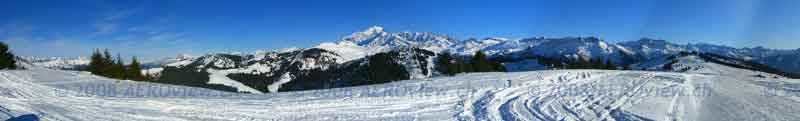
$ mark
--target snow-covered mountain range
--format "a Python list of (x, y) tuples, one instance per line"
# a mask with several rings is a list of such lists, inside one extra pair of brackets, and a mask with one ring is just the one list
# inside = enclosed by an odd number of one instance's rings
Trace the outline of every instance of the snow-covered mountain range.
[[(196, 56), (181, 55), (177, 57), (155, 62), (162, 67), (149, 68), (146, 73), (161, 73), (162, 78), (176, 84), (196, 86), (233, 91), (256, 93), (327, 88), (347, 86), (349, 80), (361, 80), (368, 62), (365, 58), (378, 53), (393, 52), (397, 62), (402, 64), (412, 79), (433, 77), (438, 75), (434, 61), (439, 54), (448, 53), (468, 58), (478, 51), (482, 51), (494, 59), (502, 59), (504, 64), (509, 71), (525, 71), (546, 69), (550, 67), (537, 63), (536, 58), (551, 58), (564, 60), (575, 59), (598, 59), (612, 62), (618, 65), (644, 65), (661, 62), (670, 57), (678, 55), (683, 52), (708, 53), (734, 59), (762, 64), (788, 72), (800, 72), (800, 50), (784, 50), (759, 47), (753, 48), (737, 48), (720, 45), (704, 44), (677, 44), (662, 40), (644, 38), (639, 40), (613, 43), (594, 37), (573, 37), (551, 38), (538, 37), (519, 39), (493, 38), (459, 40), (443, 35), (427, 32), (387, 32), (383, 27), (375, 26), (360, 32), (356, 32), (335, 42), (322, 43), (314, 47), (242, 54), (218, 53)], [(67, 63), (55, 58), (52, 62), (37, 60), (34, 64), (61, 68), (74, 63)], [(648, 67), (636, 67), (643, 70)]]
[[(191, 121), (204, 120), (227, 121), (256, 120), (307, 120), (311, 121), (328, 120), (408, 120), (511, 121), (594, 120), (621, 121), (684, 120), (695, 121), (718, 120), (769, 120), (784, 121), (800, 119), (799, 111), (800, 101), (797, 97), (800, 81), (795, 79), (784, 79), (776, 75), (746, 69), (734, 68), (709, 61), (700, 55), (686, 54), (670, 59), (675, 61), (653, 61), (652, 67), (668, 67), (680, 72), (597, 70), (545, 70), (541, 71), (473, 73), (438, 78), (405, 80), (396, 82), (363, 86), (264, 94), (251, 94), (235, 93), (183, 86), (113, 79), (97, 76), (85, 72), (57, 70), (34, 67), (23, 70), (0, 70), (0, 119), (11, 121), (22, 120), (46, 120), (69, 121), (102, 120), (171, 121)], [(187, 64), (182, 66), (199, 66), (199, 64)], [(196, 57), (196, 61), (201, 62), (203, 57)]]
[(383, 51), (395, 47), (410, 47), (419, 48), (438, 53), (446, 52), (458, 55), (467, 56), (472, 55), (478, 50), (494, 57), (501, 57), (520, 58), (536, 56), (559, 58), (599, 58), (611, 60), (620, 63), (632, 60), (625, 60), (626, 56), (630, 59), (635, 59), (641, 61), (676, 55), (682, 52), (692, 52), (709, 53), (759, 62), (789, 71), (798, 72), (800, 59), (800, 49), (792, 50), (769, 49), (761, 47), (751, 48), (736, 48), (722, 45), (704, 44), (677, 44), (662, 40), (643, 38), (639, 40), (613, 43), (594, 37), (574, 37), (552, 38), (537, 37), (520, 39), (492, 38), (459, 40), (443, 35), (438, 35), (434, 33), (406, 32), (387, 32), (381, 27), (375, 26), (361, 32), (357, 32), (335, 43), (324, 43), (317, 47), (338, 52), (344, 55), (353, 55), (348, 57), (357, 58)]
[(54, 69), (71, 70), (77, 70), (81, 69), (90, 63), (90, 61), (88, 58), (82, 57), (71, 58), (67, 57), (49, 57), (45, 58), (37, 57), (21, 56), (18, 60), (23, 60), (22, 63), (26, 63), (39, 66), (42, 67)]

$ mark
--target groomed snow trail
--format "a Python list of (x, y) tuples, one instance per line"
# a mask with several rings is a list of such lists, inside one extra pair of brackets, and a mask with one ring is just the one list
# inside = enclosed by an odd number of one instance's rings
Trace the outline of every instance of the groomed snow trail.
[[(43, 120), (66, 120), (182, 121), (213, 120), (250, 121), (275, 120), (463, 120), (469, 121), (478, 120), (534, 121), (545, 120), (607, 120), (611, 121), (628, 120), (785, 120), (799, 119), (793, 113), (799, 111), (798, 97), (765, 96), (758, 95), (762, 88), (779, 88), (763, 84), (767, 82), (796, 83), (800, 81), (779, 79), (763, 79), (744, 76), (721, 76), (713, 74), (674, 73), (658, 72), (589, 70), (561, 70), (503, 73), (477, 73), (427, 79), (402, 81), (384, 84), (321, 90), (259, 94), (230, 93), (198, 88), (108, 79), (78, 72), (35, 69), (11, 71), (0, 71), (0, 114), (0, 120), (34, 114)], [(100, 90), (86, 90), (86, 87), (101, 87)], [(146, 93), (129, 93), (130, 88)]]
[(642, 73), (618, 72), (611, 71), (607, 72), (595, 71), (576, 71), (572, 72), (566, 72), (549, 76), (544, 76), (539, 80), (524, 82), (521, 84), (506, 88), (499, 88), (486, 91), (476, 95), (466, 100), (464, 111), (460, 116), (460, 120), (506, 120), (515, 121), (522, 120), (526, 121), (531, 120), (615, 120), (623, 119), (636, 120), (638, 116), (628, 114), (621, 111), (621, 107), (640, 97), (634, 97), (643, 94), (642, 87), (656, 76), (670, 74)]

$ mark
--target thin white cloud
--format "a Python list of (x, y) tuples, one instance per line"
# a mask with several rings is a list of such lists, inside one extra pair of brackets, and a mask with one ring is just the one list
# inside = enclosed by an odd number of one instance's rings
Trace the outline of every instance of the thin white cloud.
[(136, 26), (128, 29), (129, 32), (134, 32), (150, 34), (158, 34), (164, 32), (164, 27), (150, 26)]
[(99, 20), (93, 24), (92, 23), (92, 27), (96, 30), (95, 31), (91, 36), (110, 34), (116, 32), (117, 32), (120, 27), (120, 25), (118, 21), (122, 20), (133, 15), (134, 15), (135, 11), (133, 10), (119, 10), (121, 11), (116, 11), (107, 13)]
[(16, 23), (10, 23), (12, 24), (7, 24), (0, 26), (0, 35), (7, 36), (15, 36), (26, 35), (31, 32), (36, 30), (38, 28), (36, 27), (31, 25)]
[[(167, 31), (155, 33), (151, 31), (145, 32), (119, 31), (119, 24), (105, 23), (91, 25), (95, 31), (87, 33), (84, 35), (74, 35), (68, 36), (52, 35), (55, 33), (44, 33), (46, 36), (33, 36), (38, 31), (36, 26), (30, 26), (33, 24), (0, 24), (0, 41), (8, 43), (15, 54), (23, 56), (28, 56), (51, 57), (55, 56), (68, 57), (87, 56), (96, 48), (107, 48), (115, 53), (119, 53), (126, 58), (136, 56), (142, 59), (154, 59), (173, 56), (179, 53), (183, 53), (190, 52), (195, 45), (191, 43), (183, 43), (188, 40), (187, 35), (183, 33)], [(96, 36), (99, 34), (109, 34), (106, 36)]]
[(8, 43), (15, 54), (23, 56), (36, 56), (45, 57), (60, 56), (65, 57), (88, 56), (95, 48), (107, 48), (115, 53), (119, 53), (124, 57), (137, 56), (143, 59), (152, 59), (164, 57), (170, 57), (180, 53), (184, 53), (191, 52), (194, 47), (195, 49), (197, 44), (184, 42), (191, 40), (187, 35), (181, 32), (168, 29), (169, 21), (166, 17), (160, 17), (152, 18), (152, 22), (143, 24), (131, 25), (125, 21), (129, 18), (136, 15), (134, 10), (125, 10), (106, 13), (97, 18), (90, 22), (86, 27), (89, 31), (85, 33), (76, 33), (71, 35), (65, 36), (58, 35), (58, 32), (40, 33), (37, 29), (36, 24), (18, 23), (0, 23), (0, 41)]
[(95, 30), (94, 34), (110, 34), (114, 32), (116, 32), (119, 27), (119, 25), (118, 24), (108, 23), (97, 23), (92, 26), (96, 29)]
[(133, 15), (136, 12), (132, 10), (122, 10), (124, 11), (120, 11), (112, 12), (108, 13), (104, 18), (104, 20), (109, 21), (114, 21), (119, 19), (123, 19)]
[(77, 40), (69, 38), (57, 37), (30, 37), (30, 35), (20, 35), (18, 36), (12, 36), (8, 37), (0, 38), (0, 42), (1, 41), (8, 43), (12, 50), (16, 55), (25, 56), (69, 56), (71, 57), (84, 55), (84, 52), (89, 52), (87, 48), (97, 47), (90, 43), (83, 43)]
[(148, 40), (155, 41), (169, 41), (179, 39), (179, 38), (184, 36), (184, 34), (178, 33), (164, 33), (149, 37)]

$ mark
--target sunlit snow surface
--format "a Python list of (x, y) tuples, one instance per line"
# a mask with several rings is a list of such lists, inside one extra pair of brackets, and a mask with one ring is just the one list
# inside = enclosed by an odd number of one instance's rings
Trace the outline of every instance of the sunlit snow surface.
[(798, 90), (785, 85), (798, 85), (799, 80), (757, 78), (752, 76), (755, 72), (730, 68), (707, 63), (699, 63), (706, 68), (713, 68), (713, 73), (698, 72), (678, 73), (633, 71), (563, 70), (499, 73), (483, 73), (465, 74), (449, 77), (402, 81), (385, 84), (322, 90), (257, 94), (228, 93), (206, 89), (109, 79), (93, 76), (85, 72), (63, 71), (34, 68), (27, 70), (0, 71), (0, 120), (32, 116), (46, 120), (118, 120), (186, 121), (209, 120), (261, 121), (266, 120), (471, 120), (696, 120), (800, 120), (800, 98), (791, 95)]

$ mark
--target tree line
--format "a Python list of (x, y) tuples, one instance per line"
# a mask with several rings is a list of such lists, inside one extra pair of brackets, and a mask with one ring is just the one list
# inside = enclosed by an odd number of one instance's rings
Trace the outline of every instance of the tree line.
[(7, 44), (3, 42), (0, 42), (0, 69), (16, 69), (17, 67), (15, 57), (15, 55), (11, 53), (9, 48)]
[(144, 81), (149, 79), (148, 76), (141, 74), (141, 64), (135, 56), (131, 58), (131, 63), (126, 66), (123, 60), (118, 53), (116, 59), (112, 58), (112, 57), (108, 50), (106, 49), (101, 53), (99, 49), (96, 49), (91, 56), (91, 60), (86, 70), (93, 74), (110, 78), (120, 79), (124, 79), (140, 81)]
[(456, 57), (448, 53), (441, 53), (436, 62), (437, 68), (441, 73), (450, 76), (455, 75), (459, 73), (478, 72), (502, 72), (506, 71), (505, 67), (498, 61), (490, 60), (483, 52), (479, 51), (474, 54), (474, 56), (468, 60), (462, 57)]
[[(560, 60), (562, 59), (557, 59), (547, 58), (541, 57), (537, 58), (538, 63), (542, 64), (546, 66), (550, 66), (551, 68), (560, 69), (598, 69), (615, 70), (619, 69), (617, 65), (611, 60), (605, 60), (597, 58), (588, 59), (588, 58), (583, 57), (579, 56), (578, 58), (574, 59), (568, 59), (565, 61)], [(625, 68), (630, 68), (626, 66)]]
[(379, 53), (368, 57), (369, 60), (367, 69), (368, 71), (368, 82), (365, 84), (375, 84), (384, 83), (401, 80), (405, 80), (410, 79), (409, 74), (403, 65), (397, 62), (398, 61), (397, 52), (392, 52), (390, 53)]

